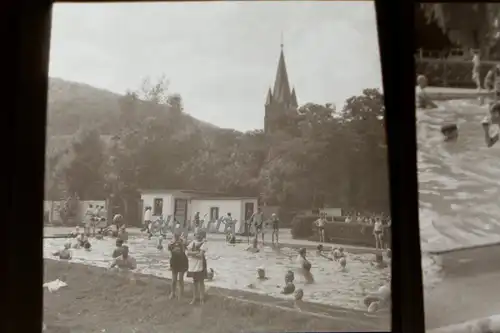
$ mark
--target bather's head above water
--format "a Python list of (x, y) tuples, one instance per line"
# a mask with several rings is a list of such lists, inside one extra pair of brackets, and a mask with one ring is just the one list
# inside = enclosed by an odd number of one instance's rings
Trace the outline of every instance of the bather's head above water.
[(444, 138), (445, 141), (448, 142), (456, 141), (458, 138), (458, 126), (455, 124), (446, 124), (448, 125), (443, 125), (441, 128), (441, 133), (443, 134)]
[(428, 83), (428, 81), (425, 75), (418, 75), (417, 78), (417, 84), (420, 88), (424, 88), (427, 87)]
[(491, 122), (494, 124), (500, 125), (500, 102), (495, 102), (490, 108), (490, 112)]

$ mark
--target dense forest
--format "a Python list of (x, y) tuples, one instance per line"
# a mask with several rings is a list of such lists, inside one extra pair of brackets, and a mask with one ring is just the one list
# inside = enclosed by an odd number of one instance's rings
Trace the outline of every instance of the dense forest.
[[(499, 59), (500, 37), (500, 4), (493, 2), (489, 3), (485, 2), (457, 3), (449, 2), (451, 3), (432, 3), (416, 4), (416, 14), (415, 18), (417, 37), (417, 45), (424, 48), (429, 48), (431, 44), (435, 46), (441, 44), (442, 47), (448, 47), (452, 45), (458, 45), (466, 49), (479, 49), (483, 59)], [(446, 35), (447, 39), (436, 31), (436, 27), (440, 28), (442, 32)]]
[(271, 135), (258, 130), (243, 133), (235, 130), (222, 129), (193, 118), (184, 110), (181, 95), (169, 93), (166, 79), (153, 83), (145, 80), (139, 89), (119, 95), (81, 84), (51, 78), (49, 96), (46, 169), (46, 197), (57, 201), (76, 193), (80, 199), (102, 199), (113, 193), (124, 196), (135, 196), (138, 189), (171, 188), (202, 189), (236, 195), (257, 195), (266, 204), (298, 209), (328, 206), (383, 212), (389, 212), (389, 194), (387, 152), (385, 136), (383, 95), (377, 89), (367, 89), (348, 99), (342, 107), (309, 103), (300, 106), (296, 114), (290, 114), (281, 130)]

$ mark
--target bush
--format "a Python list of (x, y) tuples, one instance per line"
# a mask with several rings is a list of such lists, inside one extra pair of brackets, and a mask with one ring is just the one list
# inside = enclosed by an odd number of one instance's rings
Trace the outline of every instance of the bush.
[[(335, 217), (329, 219), (325, 226), (325, 234), (326, 242), (329, 243), (364, 246), (369, 247), (375, 247), (375, 240), (373, 234), (373, 226), (364, 224), (352, 223), (345, 223), (345, 217)], [(305, 239), (318, 242), (319, 240), (319, 236), (317, 228), (314, 224), (318, 217), (316, 216), (300, 216), (293, 219), (291, 232), (294, 239)], [(391, 231), (390, 227), (384, 227), (384, 242), (390, 245), (391, 239)], [(333, 220), (334, 222), (329, 222)]]
[[(460, 61), (446, 60), (440, 61), (437, 59), (432, 60), (426, 59), (416, 59), (416, 71), (417, 75), (424, 74), (427, 78), (430, 86), (445, 87), (468, 88), (476, 88), (475, 84), (472, 80), (472, 63), (461, 60)], [(484, 81), (484, 78), (493, 65), (482, 63), (480, 70), (481, 85)]]
[(306, 239), (313, 235), (313, 225), (314, 221), (316, 221), (318, 217), (314, 216), (297, 216), (292, 219), (291, 225), (292, 223), (291, 231), (293, 239)]

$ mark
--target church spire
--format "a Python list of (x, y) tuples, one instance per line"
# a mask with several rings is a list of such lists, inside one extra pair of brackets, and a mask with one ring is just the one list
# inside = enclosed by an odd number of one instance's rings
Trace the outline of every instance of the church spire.
[(272, 93), (274, 101), (280, 103), (287, 103), (290, 101), (291, 93), (290, 88), (286, 66), (283, 49), (283, 40), (281, 43), (281, 50), (280, 55), (276, 77), (273, 91)]
[(273, 98), (271, 90), (271, 88), (269, 88), (268, 91), (267, 98), (266, 96), (266, 101), (265, 105), (270, 105), (272, 102), (272, 98)]
[(296, 95), (295, 88), (293, 88), (291, 94), (290, 106), (294, 108), (297, 108), (298, 106), (297, 98)]

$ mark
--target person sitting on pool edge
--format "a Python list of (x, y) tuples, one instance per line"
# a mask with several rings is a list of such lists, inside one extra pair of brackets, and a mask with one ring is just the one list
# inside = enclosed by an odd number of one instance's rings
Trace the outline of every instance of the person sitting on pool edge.
[[(490, 107), (490, 115), (483, 119), (482, 124), (485, 136), (485, 140), (487, 147), (492, 147), (499, 139), (499, 135), (498, 127), (500, 127), (500, 102), (494, 102)], [(490, 130), (491, 125), (497, 125), (497, 130), (495, 134), (491, 135)]]
[(437, 106), (431, 99), (427, 94), (425, 88), (427, 87), (428, 83), (426, 76), (422, 75), (418, 75), (417, 79), (416, 100), (416, 107), (422, 109), (424, 109), (429, 108), (427, 109), (437, 108)]
[(110, 267), (110, 268), (114, 268), (117, 267), (120, 269), (127, 269), (132, 270), (136, 268), (137, 266), (135, 258), (129, 255), (129, 250), (128, 246), (122, 246), (122, 251), (121, 256), (118, 257), (114, 259)]

